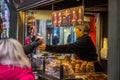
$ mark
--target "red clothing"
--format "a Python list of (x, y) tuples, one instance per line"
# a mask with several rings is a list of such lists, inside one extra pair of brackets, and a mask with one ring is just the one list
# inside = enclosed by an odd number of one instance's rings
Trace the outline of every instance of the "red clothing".
[(28, 37), (26, 37), (25, 40), (25, 44), (30, 44), (31, 43), (31, 39)]
[(0, 80), (35, 80), (35, 78), (31, 68), (25, 68), (10, 66), (4, 65), (0, 65)]

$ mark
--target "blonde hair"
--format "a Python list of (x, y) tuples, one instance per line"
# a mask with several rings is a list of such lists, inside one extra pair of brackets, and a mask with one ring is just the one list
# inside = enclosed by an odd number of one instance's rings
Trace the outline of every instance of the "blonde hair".
[(11, 38), (7, 38), (7, 39), (0, 40), (0, 64), (9, 65), (17, 66), (26, 67), (30, 67), (30, 65), (31, 67), (30, 62), (28, 58), (25, 54), (22, 46), (23, 45), (19, 44), (21, 43), (16, 40)]

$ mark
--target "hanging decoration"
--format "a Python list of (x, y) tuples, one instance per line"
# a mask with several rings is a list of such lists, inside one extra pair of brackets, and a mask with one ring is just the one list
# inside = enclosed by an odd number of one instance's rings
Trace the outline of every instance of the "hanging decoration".
[(27, 35), (35, 35), (35, 23), (36, 19), (34, 15), (34, 14), (33, 10), (32, 13), (31, 11), (29, 15), (27, 15)]
[(53, 11), (52, 16), (52, 21), (53, 27), (66, 26), (82, 25), (84, 22), (84, 7), (82, 6), (78, 6), (80, 7), (76, 7), (62, 10), (57, 11)]

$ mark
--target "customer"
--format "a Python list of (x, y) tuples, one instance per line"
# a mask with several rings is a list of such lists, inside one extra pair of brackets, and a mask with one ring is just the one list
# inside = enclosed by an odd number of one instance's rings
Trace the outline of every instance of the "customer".
[(57, 34), (55, 34), (52, 40), (52, 44), (55, 45), (57, 45), (59, 42), (59, 38)]
[[(36, 39), (36, 40), (29, 44), (24, 45), (23, 48), (25, 52), (26, 56), (27, 55), (33, 52), (36, 47), (40, 45), (42, 41), (41, 40), (41, 39), (40, 38), (40, 41), (39, 40), (40, 36), (38, 39)], [(2, 28), (2, 24), (3, 22), (1, 16), (0, 19), (0, 40), (1, 38), (1, 32), (3, 31)]]
[(0, 40), (0, 80), (35, 80), (34, 75), (32, 71), (31, 65), (29, 60), (27, 56), (25, 55), (22, 45), (16, 40), (11, 38), (8, 38)]
[(70, 33), (67, 38), (67, 42), (68, 44), (72, 42), (72, 38), (71, 40), (72, 36)]
[(36, 40), (29, 44), (23, 46), (23, 48), (25, 52), (26, 55), (33, 53), (33, 52), (35, 49), (36, 48), (42, 43), (42, 37), (38, 37)]
[(96, 48), (91, 39), (89, 36), (90, 31), (89, 24), (87, 24), (80, 26), (81, 25), (76, 26), (75, 29), (76, 36), (77, 38), (76, 42), (70, 44), (62, 45), (53, 45), (41, 44), (39, 47), (39, 49), (42, 51), (43, 50), (51, 52), (61, 53), (65, 54), (66, 53), (75, 53), (79, 58), (79, 59), (87, 61), (94, 61), (95, 69), (96, 72), (101, 72), (103, 71), (101, 65), (100, 65), (98, 60), (98, 56), (96, 52)]

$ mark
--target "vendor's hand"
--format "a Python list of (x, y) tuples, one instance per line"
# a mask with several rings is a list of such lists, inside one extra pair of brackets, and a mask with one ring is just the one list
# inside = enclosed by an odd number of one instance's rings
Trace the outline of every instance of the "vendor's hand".
[(39, 41), (42, 42), (43, 41), (43, 37), (38, 37)]
[(39, 47), (40, 52), (41, 51), (44, 51), (46, 48), (46, 44), (41, 44)]

